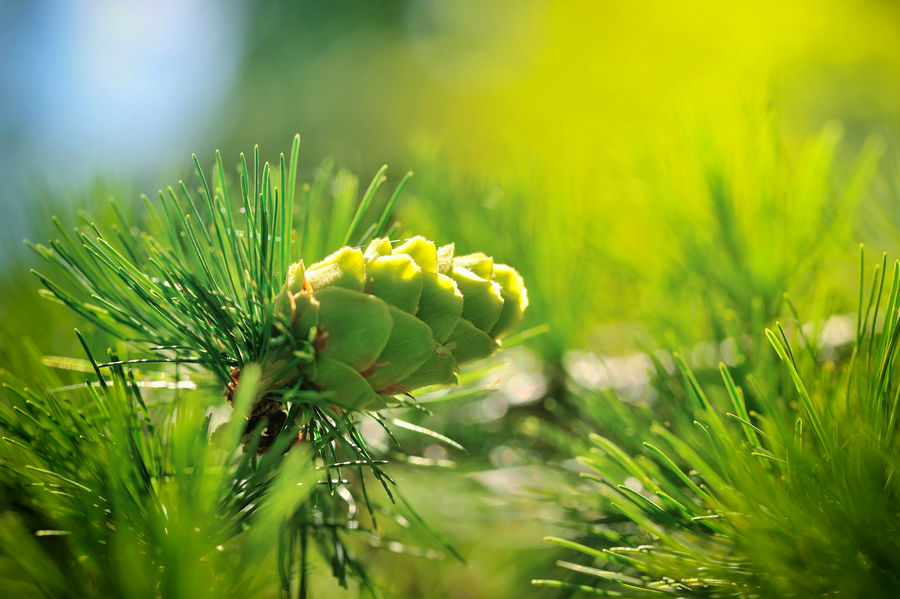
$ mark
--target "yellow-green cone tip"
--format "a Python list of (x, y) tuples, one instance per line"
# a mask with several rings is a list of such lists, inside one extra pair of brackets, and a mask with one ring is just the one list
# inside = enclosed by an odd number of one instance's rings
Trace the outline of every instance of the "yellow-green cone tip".
[(312, 265), (305, 273), (308, 284), (315, 291), (331, 287), (342, 287), (356, 291), (363, 291), (365, 279), (365, 270), (362, 252), (358, 249), (345, 247), (332, 254), (323, 260)]
[(417, 236), (408, 240), (393, 250), (393, 255), (404, 254), (409, 255), (424, 272), (436, 273), (438, 270), (438, 258), (437, 249), (434, 243), (421, 236)]
[(409, 255), (379, 256), (366, 264), (366, 292), (380, 298), (386, 302), (407, 312), (415, 313), (418, 307), (423, 285), (423, 271)]

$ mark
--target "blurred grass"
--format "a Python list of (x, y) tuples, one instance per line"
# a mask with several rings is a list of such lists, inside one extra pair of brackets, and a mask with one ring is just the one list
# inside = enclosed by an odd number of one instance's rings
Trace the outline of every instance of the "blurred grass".
[(857, 152), (841, 152), (842, 127), (832, 122), (793, 149), (785, 142), (777, 114), (748, 107), (730, 129), (700, 122), (669, 142), (636, 148), (629, 170), (605, 178), (586, 171), (555, 179), (551, 167), (537, 162), (511, 163), (504, 172), (482, 179), (454, 168), (437, 153), (421, 153), (414, 168), (418, 178), (412, 188), (416, 201), (399, 206), (408, 227), (462, 244), (480, 244), (504, 259), (515, 260), (527, 279), (538, 282), (531, 293), (529, 322), (550, 324), (550, 332), (533, 343), (551, 363), (558, 363), (567, 348), (587, 346), (605, 352), (634, 348), (636, 343), (695, 343), (745, 332), (776, 315), (789, 280), (805, 305), (816, 303), (812, 318), (852, 308), (854, 297), (845, 291), (853, 264), (852, 251), (862, 226), (861, 203), (877, 206), (869, 191), (883, 151), (883, 140), (871, 137)]

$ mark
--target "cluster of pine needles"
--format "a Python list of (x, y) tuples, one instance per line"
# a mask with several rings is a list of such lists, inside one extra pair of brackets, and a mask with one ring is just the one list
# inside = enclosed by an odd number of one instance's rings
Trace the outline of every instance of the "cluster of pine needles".
[[(218, 152), (212, 179), (206, 176), (195, 155), (196, 183), (160, 191), (158, 203), (145, 198), (143, 220), (129, 224), (115, 201), (116, 224), (104, 229), (85, 217), (73, 231), (54, 218), (59, 236), (48, 245), (28, 244), (49, 263), (47, 273), (37, 272), (45, 296), (74, 310), (87, 326), (128, 354), (124, 359), (111, 350), (103, 361), (77, 331), (87, 359), (65, 361), (81, 365), (83, 383), (74, 385), (45, 366), (36, 381), (23, 381), (4, 371), (0, 405), (0, 498), (0, 570), (4, 596), (249, 596), (276, 587), (285, 596), (308, 597), (312, 554), (316, 553), (343, 587), (353, 583), (375, 596), (381, 593), (352, 548), (354, 538), (402, 549), (392, 532), (419, 526), (450, 554), (455, 552), (411, 507), (359, 432), (360, 419), (372, 418), (392, 437), (388, 422), (380, 413), (334, 410), (338, 399), (310, 389), (289, 389), (287, 418), (267, 452), (257, 452), (267, 421), (244, 430), (268, 356), (279, 350), (272, 305), (291, 263), (304, 258), (309, 264), (340, 247), (391, 235), (390, 213), (410, 175), (403, 177), (374, 219), (368, 216), (386, 179), (384, 166), (359, 199), (356, 177), (325, 162), (312, 182), (297, 189), (299, 137), (295, 137), (290, 153), (275, 168), (261, 161), (258, 147), (249, 161), (241, 154), (236, 187)], [(240, 372), (231, 415), (223, 392)], [(412, 429), (443, 439), (425, 428), (407, 425)], [(400, 397), (400, 405), (417, 405), (410, 399)]]
[(569, 510), (572, 536), (548, 539), (570, 554), (559, 563), (569, 574), (557, 580), (537, 580), (533, 583), (583, 595), (743, 597), (894, 597), (900, 585), (900, 417), (897, 366), (900, 343), (900, 261), (889, 276), (886, 257), (876, 265), (873, 284), (865, 285), (861, 250), (859, 308), (851, 341), (835, 346), (822, 341), (821, 327), (777, 323), (753, 350), (759, 357), (713, 371), (696, 373), (676, 354), (671, 365), (656, 359), (654, 401), (640, 406), (614, 396), (581, 389), (583, 419), (605, 434), (592, 433), (579, 451), (583, 482), (556, 496)]

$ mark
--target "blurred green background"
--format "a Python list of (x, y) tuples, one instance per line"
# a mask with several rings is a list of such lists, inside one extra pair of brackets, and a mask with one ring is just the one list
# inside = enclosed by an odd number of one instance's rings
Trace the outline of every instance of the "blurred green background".
[[(469, 565), (371, 549), (372, 568), (390, 596), (475, 598), (540, 595), (527, 580), (552, 574), (554, 554), (540, 540), (561, 523), (558, 511), (534, 500), (556, 475), (535, 466), (564, 460), (566, 453), (535, 436), (536, 421), (568, 428), (571, 378), (599, 389), (639, 390), (646, 377), (642, 351), (687, 348), (693, 356), (726, 351), (717, 342), (754, 334), (785, 312), (785, 291), (807, 320), (819, 320), (856, 309), (857, 243), (895, 255), (899, 249), (900, 5), (889, 1), (703, 2), (397, 1), (374, 2), (216, 3), (190, 0), (123, 7), (112, 2), (4, 3), (2, 15), (0, 129), (3, 222), (0, 309), (3, 367), (16, 365), (18, 340), (29, 336), (46, 354), (77, 355), (72, 318), (58, 307), (37, 302), (21, 238), (43, 240), (51, 235), (49, 213), (70, 220), (83, 208), (102, 220), (111, 194), (139, 213), (138, 197), (190, 176), (192, 151), (209, 165), (215, 147), (230, 161), (259, 143), (264, 158), (274, 161), (299, 131), (304, 181), (327, 159), (367, 180), (385, 162), (393, 184), (409, 169), (416, 173), (396, 209), (402, 231), (456, 244), (461, 252), (481, 250), (521, 270), (532, 298), (525, 328), (533, 332), (482, 379), (497, 392), (435, 405), (433, 416), (408, 416), (463, 443), (468, 454), (425, 444), (411, 452), (456, 463), (452, 469), (400, 469), (409, 496), (466, 557)], [(319, 597), (335, 590), (325, 571)]]

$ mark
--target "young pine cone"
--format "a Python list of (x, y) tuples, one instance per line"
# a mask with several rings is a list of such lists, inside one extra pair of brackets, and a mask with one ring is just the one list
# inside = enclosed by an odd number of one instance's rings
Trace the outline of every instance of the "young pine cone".
[(333, 392), (338, 405), (352, 409), (376, 409), (383, 406), (386, 398), (399, 393), (408, 393), (425, 386), (455, 382), (458, 366), (491, 355), (498, 347), (497, 341), (520, 325), (529, 300), (522, 278), (514, 269), (480, 253), (455, 257), (453, 244), (437, 248), (433, 242), (417, 236), (393, 249), (388, 239), (375, 239), (366, 250), (345, 247), (306, 269), (301, 261), (291, 266), (284, 287), (275, 299), (275, 315), (290, 328), (293, 338), (314, 348), (314, 359), (296, 374), (317, 389)]

